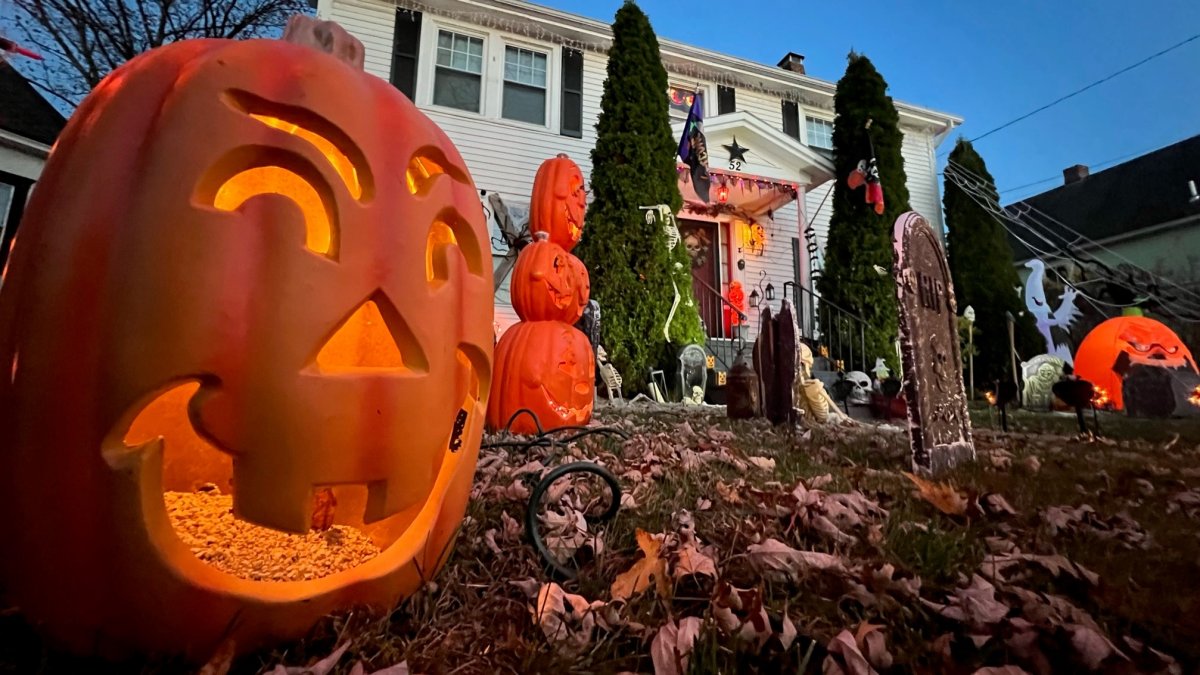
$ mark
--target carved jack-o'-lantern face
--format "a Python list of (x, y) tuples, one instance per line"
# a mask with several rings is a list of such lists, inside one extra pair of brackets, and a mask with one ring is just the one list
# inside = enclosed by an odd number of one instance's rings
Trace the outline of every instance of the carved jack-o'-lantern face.
[[(0, 357), (6, 365), (0, 384), (0, 511), (27, 515), (0, 520), (0, 537), (23, 553), (0, 562), (3, 582), (24, 610), (64, 642), (80, 648), (145, 649), (201, 655), (225, 635), (246, 650), (266, 640), (301, 635), (320, 615), (355, 604), (386, 604), (418, 587), (443, 561), (468, 499), (490, 384), (492, 297), (485, 222), (467, 168), (446, 136), (389, 84), (308, 47), (285, 42), (204, 40), (178, 43), (141, 56), (108, 77), (76, 111), (53, 153), (26, 216), (0, 301)], [(285, 549), (306, 539), (312, 521), (315, 494), (331, 505), (339, 539), (357, 538), (366, 551), (352, 563), (322, 569), (312, 551), (295, 552), (309, 567), (281, 577), (254, 568), (260, 540)], [(165, 504), (208, 483), (231, 497), (237, 526), (200, 525), (197, 513), (167, 512)], [(230, 545), (197, 557), (196, 528)], [(335, 49), (348, 37), (334, 30)]]
[(513, 272), (511, 287), (511, 298), (514, 309), (523, 321), (560, 321), (572, 324), (579, 319), (587, 302), (590, 289), (587, 271), (580, 261), (556, 244), (544, 239), (546, 235), (539, 233), (540, 239), (522, 249)]
[(1114, 409), (1123, 410), (1122, 375), (1135, 365), (1152, 366), (1173, 369), (1182, 369), (1197, 372), (1196, 362), (1190, 350), (1170, 328), (1150, 318), (1137, 316), (1123, 316), (1109, 319), (1095, 327), (1080, 344), (1075, 357), (1075, 369), (1078, 376), (1105, 390)]
[[(548, 321), (516, 323), (503, 335), (496, 351), (496, 385), (488, 416), (488, 423), (492, 428), (501, 429), (518, 410), (527, 409), (535, 414), (544, 428), (584, 424), (590, 419), (594, 401), (595, 364), (591, 344), (583, 333), (566, 324)], [(527, 434), (538, 430), (527, 414), (515, 418), (510, 428), (514, 433)]]
[(546, 160), (539, 169), (535, 178), (531, 201), (530, 228), (532, 233), (546, 232), (552, 241), (569, 252), (581, 238), (586, 208), (586, 192), (583, 176), (578, 166), (564, 153), (554, 158)]

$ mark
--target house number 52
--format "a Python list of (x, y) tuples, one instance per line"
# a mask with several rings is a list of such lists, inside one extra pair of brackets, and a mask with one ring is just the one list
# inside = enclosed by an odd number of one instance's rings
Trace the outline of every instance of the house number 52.
[(743, 165), (741, 160), (735, 159), (731, 159), (729, 162), (729, 170), (734, 171), (741, 171)]

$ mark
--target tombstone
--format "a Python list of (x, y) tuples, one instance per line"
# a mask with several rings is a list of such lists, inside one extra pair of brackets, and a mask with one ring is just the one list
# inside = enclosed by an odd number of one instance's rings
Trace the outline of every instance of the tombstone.
[(913, 211), (898, 217), (893, 230), (894, 272), (898, 305), (903, 377), (914, 469), (920, 472), (938, 474), (975, 458), (962, 375), (962, 365), (957, 326), (957, 312), (947, 261), (939, 240), (926, 219)]
[(797, 364), (797, 346), (799, 339), (796, 322), (789, 303), (783, 303), (778, 315), (774, 320), (774, 380), (772, 388), (772, 396), (764, 406), (766, 415), (771, 422), (776, 425), (795, 422), (793, 388)]
[(758, 399), (760, 411), (765, 414), (772, 396), (774, 385), (775, 355), (774, 324), (770, 307), (763, 307), (760, 316), (760, 332), (756, 339), (753, 350), (753, 366), (758, 378)]
[(730, 369), (727, 381), (726, 397), (727, 403), (727, 416), (732, 419), (746, 419), (755, 417), (759, 415), (759, 389), (758, 378), (753, 368), (746, 362), (744, 349), (738, 355), (735, 365)]
[(1030, 361), (1021, 363), (1022, 375), (1024, 382), (1022, 399), (1026, 408), (1032, 410), (1047, 411), (1052, 408), (1054, 396), (1052, 389), (1054, 385), (1059, 379), (1063, 371), (1064, 360), (1059, 357), (1047, 354), (1033, 357)]
[(684, 401), (694, 398), (694, 390), (698, 387), (701, 391), (700, 399), (697, 403), (703, 402), (703, 394), (706, 390), (707, 380), (707, 355), (703, 347), (692, 344), (684, 347), (680, 352), (679, 359), (680, 393)]

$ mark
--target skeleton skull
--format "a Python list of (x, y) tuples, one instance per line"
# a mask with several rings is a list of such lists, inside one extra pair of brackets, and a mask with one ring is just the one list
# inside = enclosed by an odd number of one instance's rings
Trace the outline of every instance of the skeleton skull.
[(850, 403), (855, 404), (864, 405), (870, 403), (870, 395), (872, 391), (872, 383), (870, 378), (865, 372), (859, 371), (851, 371), (846, 374), (845, 378), (853, 385), (848, 399)]

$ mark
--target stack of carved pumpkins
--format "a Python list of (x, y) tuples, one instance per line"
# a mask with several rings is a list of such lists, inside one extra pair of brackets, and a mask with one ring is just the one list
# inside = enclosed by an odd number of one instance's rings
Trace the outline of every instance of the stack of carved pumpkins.
[(564, 154), (543, 162), (534, 180), (529, 226), (535, 240), (520, 252), (511, 281), (511, 302), (521, 321), (504, 332), (496, 348), (494, 380), (495, 389), (489, 403), (487, 422), (492, 430), (507, 428), (515, 433), (528, 434), (538, 431), (588, 423), (594, 402), (594, 359), (591, 345), (586, 335), (574, 327), (588, 303), (590, 292), (589, 274), (582, 262), (570, 253), (581, 237), (587, 198), (580, 168)]

